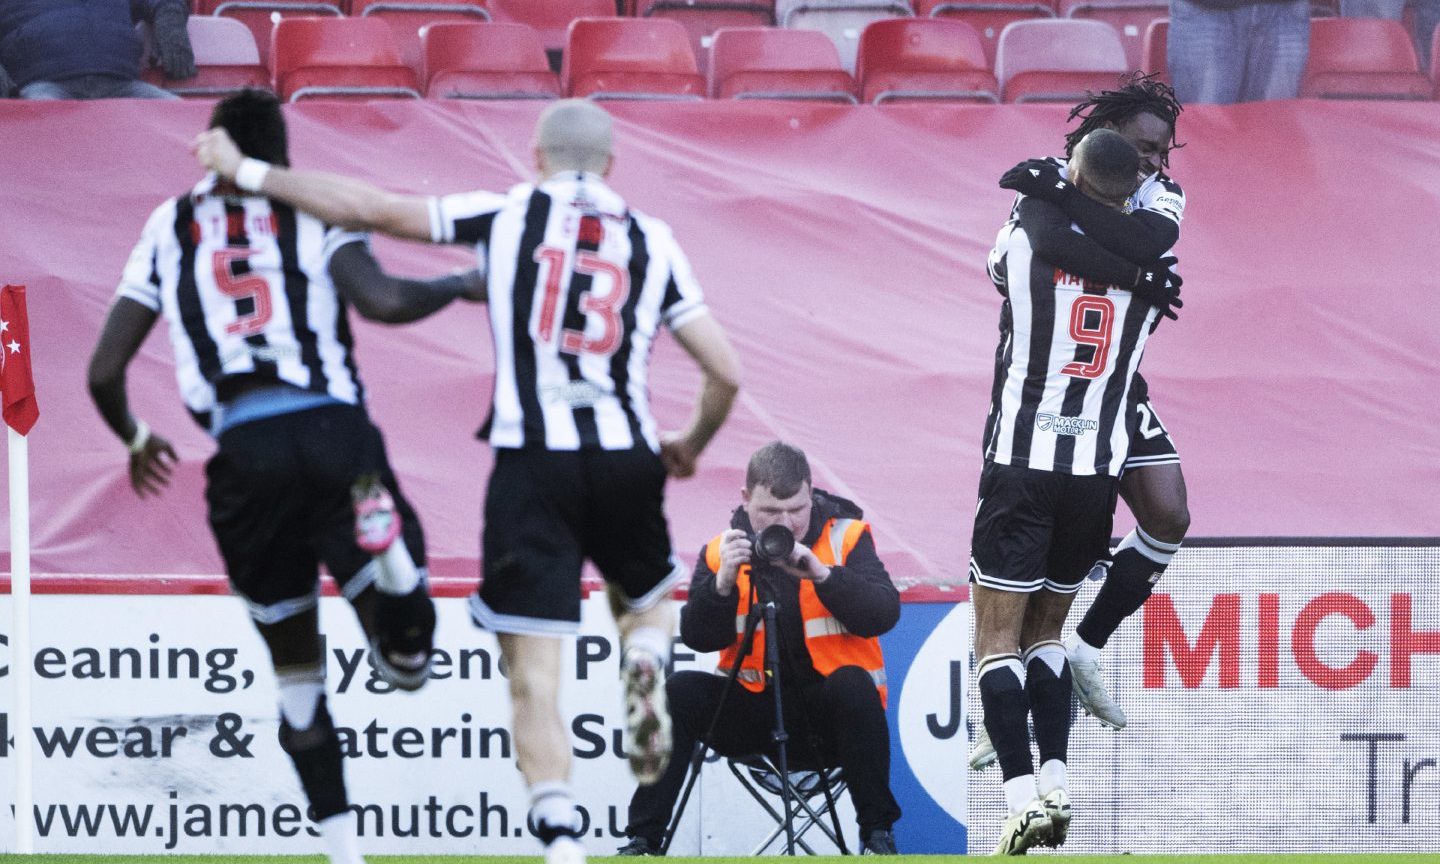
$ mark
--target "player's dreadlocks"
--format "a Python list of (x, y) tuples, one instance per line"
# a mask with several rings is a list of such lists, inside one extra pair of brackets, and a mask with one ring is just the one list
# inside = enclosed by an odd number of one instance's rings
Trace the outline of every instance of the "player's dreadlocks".
[[(1068, 157), (1080, 141), (1093, 130), (1109, 125), (1120, 126), (1139, 114), (1150, 113), (1168, 123), (1171, 129), (1171, 143), (1173, 148), (1182, 147), (1175, 139), (1176, 122), (1182, 109), (1172, 88), (1158, 79), (1158, 75), (1135, 72), (1127, 76), (1119, 88), (1089, 94), (1089, 98), (1075, 106), (1066, 120), (1081, 118), (1081, 123), (1066, 136), (1066, 152)], [(1168, 168), (1168, 157), (1164, 164)]]

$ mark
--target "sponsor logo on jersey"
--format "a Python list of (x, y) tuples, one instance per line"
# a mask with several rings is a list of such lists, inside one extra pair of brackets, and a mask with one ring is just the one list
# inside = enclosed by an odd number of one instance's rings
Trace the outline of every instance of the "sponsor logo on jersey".
[(1037, 415), (1037, 426), (1040, 431), (1051, 432), (1057, 435), (1072, 436), (1083, 436), (1087, 431), (1098, 430), (1099, 426), (1098, 420), (1082, 417), (1074, 417), (1042, 413)]
[(580, 380), (568, 382), (562, 385), (553, 385), (542, 388), (542, 397), (548, 402), (563, 402), (572, 408), (591, 407), (609, 394), (607, 390), (589, 381)]

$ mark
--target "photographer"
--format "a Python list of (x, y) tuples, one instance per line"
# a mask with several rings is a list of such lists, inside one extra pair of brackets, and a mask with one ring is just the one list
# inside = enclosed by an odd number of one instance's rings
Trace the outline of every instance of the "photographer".
[(733, 514), (730, 528), (711, 541), (700, 554), (681, 615), (681, 635), (685, 645), (699, 652), (721, 651), (717, 673), (681, 672), (668, 678), (666, 689), (673, 722), (673, 760), (656, 785), (638, 787), (629, 807), (628, 843), (619, 855), (657, 855), (696, 743), (715, 719), (711, 748), (728, 757), (773, 753), (774, 704), (764, 673), (766, 630), (758, 629), (729, 693), (725, 695), (727, 676), (739, 656), (746, 617), (753, 605), (774, 601), (777, 611), (782, 705), (790, 741), (791, 764), (809, 768), (842, 767), (854, 802), (864, 853), (896, 854), (891, 828), (901, 812), (889, 789), (890, 743), (885, 714), (885, 675), (878, 637), (896, 625), (900, 611), (898, 594), (877, 554), (868, 524), (856, 504), (812, 487), (809, 465), (802, 450), (778, 441), (763, 447), (750, 457), (741, 505)]

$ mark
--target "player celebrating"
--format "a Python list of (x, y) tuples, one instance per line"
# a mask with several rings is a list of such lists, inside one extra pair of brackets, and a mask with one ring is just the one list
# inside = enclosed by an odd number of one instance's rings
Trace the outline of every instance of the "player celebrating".
[[(1086, 135), (1097, 129), (1114, 130), (1140, 153), (1142, 180), (1119, 211), (1102, 205), (1059, 181), (1067, 175), (1065, 159), (1028, 160), (1005, 174), (1000, 186), (1059, 205), (1092, 242), (1141, 267), (1159, 259), (1176, 244), (1187, 198), (1178, 184), (1164, 173), (1175, 141), (1176, 121), (1182, 109), (1172, 89), (1154, 77), (1136, 73), (1116, 89), (1097, 93), (1071, 110), (1069, 119), (1081, 118), (1080, 124), (1065, 137), (1067, 158)], [(1125, 727), (1126, 715), (1106, 690), (1099, 665), (1101, 652), (1120, 624), (1142, 606), (1183, 541), (1190, 520), (1186, 499), (1186, 488), (1177, 448), (1152, 405), (1143, 376), (1132, 383), (1132, 441), (1120, 482), (1120, 494), (1136, 518), (1137, 526), (1100, 565), (1109, 571), (1098, 595), (1066, 644), (1076, 694), (1083, 707), (1105, 725), (1117, 729)], [(994, 762), (995, 752), (982, 728), (970, 757), (971, 768), (981, 769)], [(1085, 269), (1083, 260), (1056, 260), (1057, 267)], [(1087, 256), (1095, 251), (1077, 241)]]
[[(1076, 255), (1078, 235), (1062, 210), (1047, 202), (1022, 195), (990, 256), (990, 275), (1004, 295), (1001, 330), (970, 564), (976, 624), (977, 677), (987, 729), (997, 748), (1009, 812), (996, 853), (1019, 854), (1040, 843), (1063, 844), (1071, 817), (1066, 765), (1070, 718), (1070, 670), (1059, 634), (1074, 595), (1109, 539), (1118, 477), (1129, 453), (1128, 392), (1155, 320), (1170, 309), (1177, 287), (1166, 263), (1144, 270), (1100, 249), (1088, 258), (1085, 273), (1060, 270), (1054, 261)], [(1068, 180), (1057, 181), (1103, 206), (1120, 209), (1136, 187), (1140, 159), (1135, 148), (1115, 131), (1098, 129), (1074, 147)], [(1037, 778), (1031, 756), (1026, 716), (1032, 717), (1041, 763)]]
[[(627, 706), (625, 750), (640, 783), (654, 783), (668, 764), (671, 741), (663, 678), (674, 628), (674, 613), (665, 599), (686, 568), (673, 558), (663, 507), (664, 477), (692, 475), (699, 455), (723, 423), (738, 389), (738, 361), (720, 326), (709, 313), (687, 260), (664, 222), (634, 211), (605, 181), (613, 162), (611, 119), (603, 109), (585, 100), (562, 100), (544, 110), (536, 126), (534, 150), (539, 179), (502, 194), (471, 192), (435, 197), (392, 194), (348, 177), (289, 170), (244, 157), (220, 131), (196, 139), (197, 157), (220, 175), (340, 225), (385, 231), (398, 237), (473, 246), (486, 270), (496, 365), (495, 393), (483, 434), (497, 452), (485, 503), (482, 587), (469, 603), (475, 623), (497, 633), (510, 678), (517, 760), (532, 796), (529, 819), (552, 864), (584, 861), (578, 818), (568, 783), (571, 750), (558, 705), (562, 637), (579, 629), (581, 561), (589, 557), (605, 577), (621, 637)], [(647, 399), (648, 362), (654, 338), (662, 323), (700, 366), (704, 378), (692, 422), (680, 435), (659, 436)]]

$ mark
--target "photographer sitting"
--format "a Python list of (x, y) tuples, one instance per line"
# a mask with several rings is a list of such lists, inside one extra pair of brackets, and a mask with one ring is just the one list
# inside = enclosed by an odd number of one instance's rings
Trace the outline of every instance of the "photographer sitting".
[(716, 719), (711, 748), (728, 757), (773, 753), (774, 702), (764, 675), (765, 628), (756, 630), (751, 651), (742, 660), (736, 684), (720, 706), (727, 675), (737, 661), (747, 613), (754, 604), (776, 603), (782, 705), (789, 738), (789, 764), (807, 767), (840, 766), (851, 789), (864, 854), (896, 854), (891, 826), (902, 814), (889, 788), (890, 742), (885, 713), (885, 674), (878, 636), (895, 626), (900, 612), (898, 593), (876, 553), (869, 527), (856, 504), (812, 487), (810, 469), (803, 451), (777, 440), (761, 448), (749, 460), (741, 506), (732, 514), (731, 527), (710, 542), (699, 557), (681, 616), (681, 639), (697, 652), (722, 651), (715, 675), (687, 670), (671, 676), (665, 685), (673, 723), (673, 758), (659, 782), (638, 788), (629, 806), (628, 845), (618, 851), (623, 855), (657, 855), (696, 743)]

